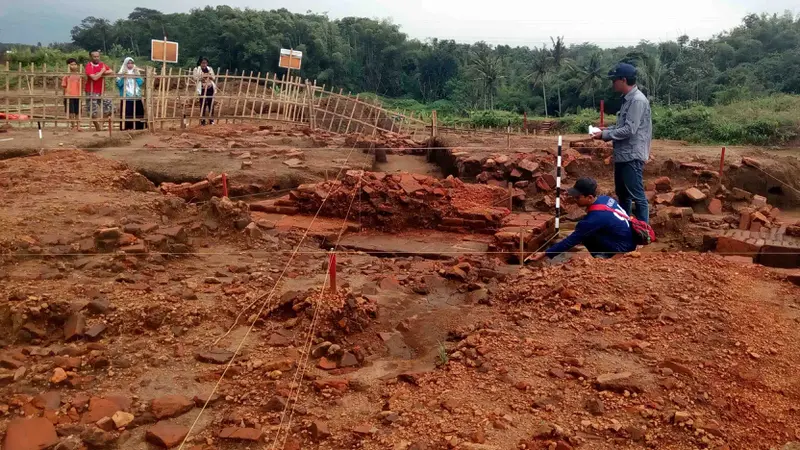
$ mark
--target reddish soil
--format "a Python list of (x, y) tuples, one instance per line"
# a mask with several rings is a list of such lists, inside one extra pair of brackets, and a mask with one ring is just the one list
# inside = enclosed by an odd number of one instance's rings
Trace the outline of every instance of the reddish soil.
[[(375, 252), (340, 251), (337, 255), (337, 294), (330, 294), (327, 252), (320, 248), (321, 240), (360, 230), (359, 219), (250, 213), (246, 204), (215, 199), (194, 204), (164, 193), (121, 161), (75, 149), (0, 161), (0, 381), (0, 431), (4, 449), (58, 448), (177, 448), (188, 434), (185, 448), (200, 450), (265, 447), (288, 449), (637, 449), (772, 449), (800, 439), (800, 386), (795, 375), (800, 369), (800, 294), (796, 270), (779, 272), (730, 256), (675, 252), (664, 246), (608, 260), (593, 260), (583, 251), (561, 266), (524, 268), (466, 250), (464, 256), (447, 260), (381, 257)], [(246, 128), (208, 129), (134, 138), (132, 148), (155, 155), (175, 150), (141, 146), (165, 140), (201, 143), (229, 158), (233, 151), (248, 151), (273, 170), (297, 170), (265, 155), (290, 153), (298, 145), (258, 143)], [(456, 246), (472, 236), (435, 232), (429, 239)], [(427, 230), (405, 230), (396, 236), (422, 242)], [(232, 148), (226, 142), (237, 132), (252, 148)], [(470, 195), (470, 205), (486, 207), (493, 199)], [(672, 178), (676, 188), (688, 187), (682, 178)], [(307, 164), (317, 149), (306, 149)]]

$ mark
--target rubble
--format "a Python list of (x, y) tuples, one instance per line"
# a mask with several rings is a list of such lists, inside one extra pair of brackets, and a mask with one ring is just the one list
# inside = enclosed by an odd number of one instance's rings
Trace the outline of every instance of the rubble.
[[(440, 180), (430, 177), (405, 173), (387, 175), (383, 173), (355, 171), (348, 171), (342, 181), (331, 181), (315, 184), (302, 185), (285, 197), (274, 201), (257, 202), (250, 205), (252, 210), (273, 213), (283, 213), (294, 211), (311, 214), (319, 210), (321, 215), (329, 217), (342, 217), (350, 211), (350, 217), (359, 216), (368, 227), (386, 230), (397, 230), (405, 228), (436, 228), (444, 231), (463, 232), (491, 232), (500, 228), (502, 219), (511, 213), (505, 208), (498, 205), (508, 196), (505, 190), (492, 186), (468, 185), (457, 179), (451, 178)], [(354, 196), (362, 199), (350, 207)]]

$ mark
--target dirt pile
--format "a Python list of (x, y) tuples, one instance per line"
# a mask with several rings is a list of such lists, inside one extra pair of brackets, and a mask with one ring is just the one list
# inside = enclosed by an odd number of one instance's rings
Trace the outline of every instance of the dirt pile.
[(319, 210), (321, 215), (329, 217), (360, 217), (361, 222), (372, 228), (395, 231), (407, 228), (436, 228), (448, 231), (462, 231), (493, 232), (502, 228), (502, 219), (510, 214), (509, 210), (498, 205), (508, 202), (506, 191), (497, 187), (481, 185), (468, 185), (457, 179), (450, 177), (444, 180), (409, 173), (389, 174), (378, 172), (348, 171), (343, 180), (303, 185), (280, 200), (251, 203), (251, 210), (274, 213), (297, 213), (314, 214)]
[[(669, 255), (631, 255), (606, 261), (588, 260), (532, 272), (526, 270), (504, 283), (489, 300), (503, 310), (477, 309), (471, 325), (451, 330), (440, 370), (402, 375), (382, 392), (383, 410), (401, 417), (393, 426), (383, 425), (378, 411), (369, 423), (381, 431), (365, 448), (381, 448), (379, 442), (404, 442), (407, 448), (561, 448), (615, 449), (620, 448), (775, 448), (797, 439), (800, 423), (793, 406), (800, 397), (791, 374), (796, 370), (798, 353), (784, 333), (798, 334), (794, 320), (785, 316), (775, 321), (773, 314), (786, 308), (799, 289), (778, 281), (762, 267), (734, 264), (717, 256)], [(351, 443), (346, 433), (333, 432), (336, 441), (343, 444)], [(777, 303), (766, 306), (757, 299), (769, 294)], [(755, 435), (750, 431), (756, 422), (763, 432)]]

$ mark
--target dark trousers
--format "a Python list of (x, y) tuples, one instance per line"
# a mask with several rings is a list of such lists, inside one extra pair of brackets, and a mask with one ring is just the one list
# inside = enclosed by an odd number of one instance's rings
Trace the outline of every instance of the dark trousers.
[[(649, 206), (645, 192), (643, 178), (644, 161), (637, 160), (621, 163), (615, 163), (614, 173), (615, 183), (615, 189), (619, 203), (629, 216), (633, 216), (641, 220), (649, 223)], [(635, 206), (632, 211), (632, 201)]]
[[(209, 117), (213, 123), (213, 113), (214, 91), (213, 87), (209, 87), (204, 90), (203, 96), (201, 94), (200, 105), (201, 113), (201, 117)], [(205, 125), (206, 121), (202, 118), (201, 124)]]

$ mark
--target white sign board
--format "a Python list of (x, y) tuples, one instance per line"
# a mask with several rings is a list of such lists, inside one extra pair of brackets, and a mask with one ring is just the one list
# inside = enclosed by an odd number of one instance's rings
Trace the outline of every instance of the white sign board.
[(301, 63), (303, 55), (301, 51), (286, 49), (280, 49), (279, 67), (283, 68), (299, 70), (301, 67)]

